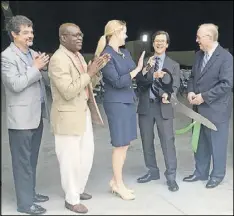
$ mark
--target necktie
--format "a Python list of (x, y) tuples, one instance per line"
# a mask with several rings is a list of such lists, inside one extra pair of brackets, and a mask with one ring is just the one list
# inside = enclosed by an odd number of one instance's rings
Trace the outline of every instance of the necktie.
[(205, 52), (204, 55), (202, 64), (201, 71), (202, 72), (206, 65), (209, 59), (209, 56), (207, 52)]
[(156, 60), (154, 68), (154, 72), (157, 71), (158, 71), (159, 67), (159, 57), (156, 57), (155, 60)]
[[(151, 72), (153, 73), (157, 71), (158, 71), (159, 67), (159, 59), (161, 58), (157, 57), (154, 59), (156, 60), (154, 68), (155, 69)], [(151, 99), (155, 99), (155, 95), (152, 93), (151, 88), (149, 89), (150, 93), (150, 97)]]

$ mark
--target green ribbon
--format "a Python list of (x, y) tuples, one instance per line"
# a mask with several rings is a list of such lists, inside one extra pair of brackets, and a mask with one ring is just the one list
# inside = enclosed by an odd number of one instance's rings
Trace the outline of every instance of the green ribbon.
[(176, 130), (175, 134), (178, 135), (180, 135), (186, 133), (192, 129), (193, 127), (192, 136), (192, 148), (193, 152), (195, 152), (196, 153), (198, 145), (201, 124), (195, 121), (193, 121), (193, 122), (184, 128), (177, 130)]

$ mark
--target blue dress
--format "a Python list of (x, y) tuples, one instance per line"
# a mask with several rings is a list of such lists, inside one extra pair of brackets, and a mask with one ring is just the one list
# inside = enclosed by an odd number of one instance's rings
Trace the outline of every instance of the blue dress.
[(111, 144), (115, 147), (125, 146), (130, 144), (130, 140), (131, 141), (137, 138), (136, 108), (136, 96), (133, 89), (131, 77), (130, 72), (136, 68), (135, 62), (133, 60), (129, 52), (125, 49), (120, 49), (123, 54), (122, 56), (114, 50), (111, 46), (107, 45), (102, 54), (107, 53), (111, 54), (111, 60), (107, 64), (102, 70), (104, 86), (104, 100), (103, 104), (105, 112), (107, 116), (110, 133), (111, 140)]

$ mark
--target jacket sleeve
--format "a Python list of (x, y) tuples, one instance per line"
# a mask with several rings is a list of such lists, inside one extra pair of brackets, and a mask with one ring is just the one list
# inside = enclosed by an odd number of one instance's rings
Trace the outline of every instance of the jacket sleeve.
[(49, 77), (51, 81), (56, 87), (60, 93), (62, 97), (66, 100), (70, 100), (74, 98), (89, 84), (91, 80), (90, 76), (86, 73), (79, 75), (76, 80), (73, 80), (70, 72), (69, 61), (65, 61), (57, 56), (55, 56), (51, 58), (49, 65)]
[(201, 93), (202, 97), (207, 104), (210, 104), (219, 98), (223, 97), (226, 93), (231, 92), (233, 87), (233, 59), (232, 55), (228, 55), (228, 57), (226, 58), (221, 66), (219, 76), (219, 81), (214, 87), (209, 90), (205, 92)]
[(100, 70), (98, 73), (91, 78), (92, 88), (95, 88), (97, 84), (98, 85), (102, 79), (102, 73), (101, 75)]
[(50, 87), (50, 82), (48, 74), (48, 67), (44, 67), (44, 68), (40, 70), (42, 77), (46, 86), (49, 87)]
[[(136, 82), (138, 86), (148, 86), (153, 83), (153, 66), (144, 76), (141, 70), (140, 72), (139, 72), (136, 77)], [(144, 65), (143, 68), (145, 67), (149, 59), (150, 58), (146, 58), (144, 61)]]
[(19, 67), (16, 61), (13, 60), (5, 56), (3, 54), (1, 59), (2, 61), (1, 69), (2, 73), (2, 80), (3, 82), (11, 91), (16, 92), (21, 92), (26, 88), (34, 83), (38, 81), (42, 78), (41, 72), (35, 67), (30, 67), (24, 70), (26, 71), (21, 73), (19, 71)]
[(123, 75), (119, 75), (119, 74), (115, 67), (113, 58), (111, 58), (109, 62), (106, 65), (101, 71), (102, 71), (103, 78), (110, 84), (115, 88), (119, 88), (118, 89), (127, 87), (131, 86), (132, 82), (131, 78), (130, 73), (125, 74)]

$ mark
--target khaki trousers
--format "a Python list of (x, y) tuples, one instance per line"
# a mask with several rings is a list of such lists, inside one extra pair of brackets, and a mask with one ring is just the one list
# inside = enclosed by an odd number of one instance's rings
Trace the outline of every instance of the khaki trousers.
[(65, 194), (65, 200), (72, 205), (80, 203), (80, 196), (84, 191), (92, 165), (93, 161), (94, 149), (94, 144), (93, 131), (90, 111), (88, 108), (87, 113), (87, 119), (86, 130), (83, 136), (55, 135), (55, 149), (59, 164), (60, 170), (61, 180), (61, 184)]

